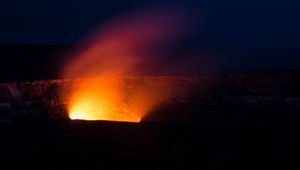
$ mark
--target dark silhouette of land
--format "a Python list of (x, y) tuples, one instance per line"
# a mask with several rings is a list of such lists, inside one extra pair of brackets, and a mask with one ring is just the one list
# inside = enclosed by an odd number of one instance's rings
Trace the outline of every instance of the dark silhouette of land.
[[(158, 80), (171, 84), (177, 89), (183, 89), (185, 96), (163, 103), (146, 116), (141, 123), (133, 123), (102, 121), (76, 121), (68, 119), (63, 101), (59, 101), (58, 94), (61, 84), (67, 84), (72, 80), (58, 79), (57, 71), (62, 63), (50, 56), (62, 56), (69, 47), (57, 46), (22, 46), (1, 46), (0, 51), (8, 56), (0, 68), (1, 83), (0, 88), (0, 164), (1, 169), (21, 167), (28, 169), (161, 169), (285, 169), (296, 168), (299, 156), (300, 106), (299, 72), (295, 70), (282, 70), (259, 72), (238, 72), (215, 75), (201, 75), (177, 78), (172, 77), (158, 78)], [(131, 88), (141, 83), (147, 86), (150, 80), (157, 81), (152, 77), (143, 76), (128, 79), (126, 87)]]
[(183, 123), (167, 122), (129, 123), (98, 121), (46, 121), (35, 121), (17, 122), (10, 124), (0, 124), (1, 137), (1, 166), (16, 167), (19, 163), (28, 168), (72, 169), (175, 169), (196, 169), (200, 168), (209, 169), (263, 169), (284, 168), (293, 167), (299, 151), (299, 142), (298, 133), (300, 128), (298, 123), (286, 122), (284, 121), (264, 123), (242, 122), (187, 122)]

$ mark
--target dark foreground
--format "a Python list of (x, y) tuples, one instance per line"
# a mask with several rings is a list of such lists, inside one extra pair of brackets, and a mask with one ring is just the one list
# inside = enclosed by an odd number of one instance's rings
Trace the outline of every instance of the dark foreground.
[(8, 122), (2, 122), (0, 126), (1, 139), (0, 143), (1, 155), (1, 167), (14, 167), (43, 169), (47, 168), (54, 169), (201, 169), (289, 169), (297, 164), (299, 152), (299, 135), (300, 125), (291, 121), (273, 122), (199, 122), (181, 123), (159, 122), (129, 123), (98, 121), (77, 121), (63, 120)]

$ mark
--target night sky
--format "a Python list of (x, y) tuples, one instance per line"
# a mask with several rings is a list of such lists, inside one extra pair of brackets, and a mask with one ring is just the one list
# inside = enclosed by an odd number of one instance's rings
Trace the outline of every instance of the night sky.
[[(177, 3), (198, 12), (198, 19), (195, 20), (197, 26), (196, 30), (192, 34), (187, 36), (177, 44), (184, 46), (190, 46), (202, 49), (216, 49), (216, 51), (224, 51), (217, 55), (222, 55), (228, 63), (227, 67), (239, 69), (298, 69), (300, 66), (300, 24), (299, 20), (300, 16), (299, 1), (295, 0), (212, 0), (197, 1), (187, 0), (181, 2), (177, 0)], [(125, 12), (136, 8), (143, 7), (157, 3), (163, 3), (160, 1), (141, 1), (128, 0), (94, 1), (88, 0), (82, 1), (74, 0), (70, 1), (66, 0), (29, 0), (25, 1), (19, 0), (8, 0), (0, 2), (0, 44), (73, 44), (78, 42), (80, 38), (88, 33), (94, 28)], [(164, 1), (163, 4), (174, 3), (174, 1)]]

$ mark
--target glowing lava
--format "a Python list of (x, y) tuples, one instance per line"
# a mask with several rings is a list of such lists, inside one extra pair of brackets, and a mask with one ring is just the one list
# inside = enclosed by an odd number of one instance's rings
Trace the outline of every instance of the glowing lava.
[(97, 99), (93, 100), (94, 99), (90, 99), (85, 101), (80, 101), (73, 103), (73, 105), (70, 110), (69, 117), (74, 120), (78, 119), (85, 120), (110, 120), (121, 121), (136, 122), (140, 122), (141, 118), (136, 115), (132, 114), (127, 114), (115, 113), (111, 110), (105, 105), (105, 102), (101, 102), (101, 101)]
[(107, 106), (105, 106), (104, 102), (101, 101), (97, 99), (90, 98), (86, 99), (82, 98), (78, 101), (74, 101), (74, 103), (72, 103), (70, 110), (70, 115), (69, 115), (71, 119), (75, 119), (94, 120), (100, 120), (98, 119), (104, 120), (108, 120), (110, 119), (109, 114), (110, 111), (108, 110)]
[(73, 90), (71, 97), (71, 101), (69, 105), (69, 117), (72, 119), (95, 120), (111, 120), (118, 121), (139, 122), (142, 116), (129, 111), (128, 105), (126, 105), (122, 99), (122, 93), (119, 88), (120, 88), (120, 82), (117, 78), (99, 77), (95, 78), (82, 79), (78, 84), (78, 87)]

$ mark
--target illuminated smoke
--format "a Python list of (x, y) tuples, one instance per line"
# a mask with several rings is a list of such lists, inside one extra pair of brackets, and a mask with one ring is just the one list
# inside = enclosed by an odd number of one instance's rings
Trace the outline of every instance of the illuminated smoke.
[(142, 88), (132, 92), (129, 97), (124, 95), (125, 93), (122, 88), (122, 79), (130, 75), (136, 75), (141, 73), (140, 68), (145, 67), (158, 65), (162, 59), (160, 54), (156, 48), (165, 45), (170, 42), (175, 38), (184, 33), (187, 20), (185, 13), (181, 10), (177, 9), (172, 9), (155, 8), (126, 14), (102, 26), (86, 40), (82, 43), (83, 45), (72, 54), (69, 61), (64, 67), (62, 71), (62, 76), (68, 78), (89, 77), (77, 82), (76, 87), (70, 91), (67, 107), (71, 119), (103, 120), (126, 121), (137, 122), (154, 107), (158, 104), (159, 99), (168, 96), (167, 90), (162, 89), (155, 91), (150, 91)]

